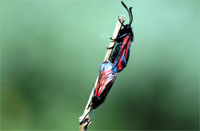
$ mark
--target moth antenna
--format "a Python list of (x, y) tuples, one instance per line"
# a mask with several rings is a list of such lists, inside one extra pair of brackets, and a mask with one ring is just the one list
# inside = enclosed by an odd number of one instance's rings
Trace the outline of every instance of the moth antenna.
[(131, 21), (130, 21), (129, 25), (131, 25), (133, 20), (132, 9), (132, 7), (129, 8), (129, 9), (131, 17)]
[(129, 10), (126, 5), (125, 5), (123, 1), (121, 1), (122, 4), (127, 11), (129, 15), (129, 25), (131, 22), (130, 18), (131, 20), (131, 14)]

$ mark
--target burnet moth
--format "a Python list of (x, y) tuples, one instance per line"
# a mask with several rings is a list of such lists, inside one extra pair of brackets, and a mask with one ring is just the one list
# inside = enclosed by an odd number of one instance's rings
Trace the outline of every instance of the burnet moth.
[(101, 64), (99, 74), (98, 81), (96, 85), (92, 99), (92, 108), (95, 109), (101, 104), (103, 103), (114, 82), (116, 78), (116, 73), (113, 73), (112, 70), (112, 63), (108, 62), (110, 61), (106, 61)]
[(131, 43), (133, 40), (134, 35), (132, 30), (131, 26), (133, 19), (132, 11), (132, 7), (131, 7), (128, 9), (126, 5), (125, 5), (122, 0), (122, 5), (124, 6), (127, 11), (129, 15), (129, 24), (123, 25), (125, 24), (121, 23), (122, 24), (122, 28), (120, 30), (118, 35), (116, 39), (114, 39), (112, 40), (116, 42), (115, 47), (111, 47), (107, 49), (111, 49), (114, 48), (114, 51), (113, 51), (111, 56), (109, 60), (112, 64), (113, 63), (112, 71), (115, 73), (117, 73), (123, 70), (127, 65), (129, 58)]
[(116, 42), (116, 47), (111, 47), (107, 49), (115, 48), (114, 49), (114, 50), (109, 60), (110, 61), (106, 61), (101, 64), (99, 74), (98, 81), (95, 88), (92, 99), (91, 104), (92, 108), (95, 109), (100, 105), (103, 103), (113, 84), (116, 78), (116, 73), (120, 72), (121, 71), (126, 67), (129, 57), (131, 43), (133, 40), (133, 32), (131, 27), (132, 19), (133, 21), (132, 10), (131, 12), (132, 7), (129, 8), (129, 10), (123, 2), (121, 2), (128, 12), (130, 18), (129, 23), (129, 24), (124, 25), (122, 22), (122, 29), (120, 29), (119, 33), (116, 39), (112, 40)]

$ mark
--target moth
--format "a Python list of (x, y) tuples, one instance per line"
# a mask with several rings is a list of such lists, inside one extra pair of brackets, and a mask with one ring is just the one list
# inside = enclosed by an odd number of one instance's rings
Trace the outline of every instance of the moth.
[(114, 73), (117, 73), (122, 71), (127, 65), (129, 58), (130, 51), (131, 45), (131, 44), (133, 41), (134, 34), (132, 30), (131, 26), (133, 19), (132, 11), (132, 7), (131, 7), (128, 9), (126, 5), (125, 5), (123, 1), (121, 1), (122, 4), (127, 11), (129, 15), (129, 24), (123, 25), (125, 24), (121, 23), (122, 24), (122, 28), (120, 30), (116, 39), (114, 39), (110, 38), (117, 43), (112, 47), (108, 48), (109, 49), (115, 48), (114, 49), (114, 51), (113, 51), (111, 56), (109, 60), (113, 65), (112, 69)]

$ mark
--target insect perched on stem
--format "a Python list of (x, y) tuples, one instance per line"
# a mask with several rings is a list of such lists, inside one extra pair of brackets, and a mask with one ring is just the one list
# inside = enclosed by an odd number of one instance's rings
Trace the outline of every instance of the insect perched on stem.
[[(101, 65), (100, 67), (98, 79), (97, 84), (96, 83), (95, 87), (91, 101), (89, 105), (90, 107), (91, 105), (91, 109), (95, 109), (95, 111), (94, 111), (92, 116), (91, 119), (88, 119), (88, 124), (90, 124), (93, 117), (95, 113), (97, 107), (103, 103), (105, 101), (106, 97), (108, 94), (116, 78), (116, 73), (113, 73), (112, 70), (112, 66), (113, 64), (108, 61), (104, 61)], [(84, 115), (86, 116), (80, 116), (83, 117), (82, 121), (79, 123), (81, 124), (85, 121), (86, 121), (87, 118), (86, 118), (89, 113), (88, 111), (88, 113)]]
[[(126, 5), (122, 2), (121, 1), (122, 4), (128, 12), (129, 16), (129, 24), (124, 25), (121, 21), (119, 17), (118, 19), (121, 24), (119, 28), (117, 28), (117, 32), (119, 31), (118, 35), (116, 39), (111, 39), (115, 45), (106, 49), (114, 49), (110, 57), (110, 55), (110, 51), (108, 51), (109, 60), (106, 59), (100, 66), (99, 75), (89, 99), (88, 104), (87, 104), (83, 115), (79, 117), (79, 121), (80, 125), (81, 125), (85, 124), (84, 129), (86, 130), (87, 128), (91, 123), (93, 117), (97, 108), (104, 102), (116, 78), (118, 72), (122, 71), (127, 65), (129, 57), (130, 51), (131, 43), (133, 40), (134, 35), (131, 26), (133, 19), (132, 10), (132, 6), (128, 9)], [(93, 114), (91, 118), (89, 118), (89, 113), (93, 110), (94, 108), (94, 110)], [(121, 30), (118, 29), (122, 26)]]
[(116, 39), (110, 39), (116, 42), (114, 46), (112, 47), (106, 48), (109, 49), (115, 48), (109, 60), (112, 64), (113, 62), (113, 67), (112, 69), (114, 73), (117, 73), (123, 70), (127, 65), (129, 58), (131, 43), (133, 40), (134, 35), (132, 30), (131, 26), (133, 19), (132, 11), (132, 7), (131, 7), (128, 9), (126, 5), (125, 5), (123, 1), (121, 1), (122, 5), (124, 6), (127, 11), (129, 15), (129, 24), (123, 25), (125, 24), (121, 23), (122, 25), (122, 29), (120, 29), (119, 33)]
[(110, 61), (106, 61), (101, 64), (99, 74), (98, 81), (96, 85), (92, 99), (92, 108), (95, 109), (101, 104), (103, 103), (114, 82), (116, 78), (116, 73), (113, 73), (112, 70), (112, 63), (108, 62)]
[(116, 73), (120, 72), (121, 71), (126, 67), (129, 57), (131, 43), (133, 40), (133, 32), (131, 27), (132, 19), (133, 21), (132, 10), (131, 12), (132, 7), (129, 8), (129, 10), (123, 2), (121, 2), (124, 7), (125, 7), (129, 14), (130, 19), (128, 24), (125, 25), (119, 21), (122, 25), (123, 28), (121, 29), (120, 30), (118, 35), (116, 39), (111, 39), (116, 42), (114, 43), (117, 44), (115, 48), (114, 47), (114, 46), (107, 49), (111, 49), (113, 48), (115, 49), (114, 50), (109, 60), (110, 61), (106, 61), (101, 64), (100, 69), (98, 80), (98, 81), (95, 88), (91, 103), (92, 108), (95, 109), (101, 104), (103, 103), (113, 84), (116, 78)]

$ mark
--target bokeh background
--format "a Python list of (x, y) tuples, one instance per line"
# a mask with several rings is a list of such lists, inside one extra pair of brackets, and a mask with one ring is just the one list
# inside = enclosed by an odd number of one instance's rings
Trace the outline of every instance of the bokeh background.
[[(1, 130), (78, 130), (78, 117), (82, 114), (99, 70), (99, 67), (104, 57), (109, 41), (108, 37), (101, 36), (104, 32), (111, 36), (115, 27), (118, 15), (125, 15), (127, 23), (129, 18), (127, 12), (122, 6), (119, 0), (7, 0), (1, 0), (1, 115)], [(132, 45), (129, 63), (127, 68), (118, 75), (117, 79), (104, 104), (98, 108), (92, 124), (89, 129), (95, 130), (100, 129), (111, 130), (151, 130), (157, 129), (162, 130), (199, 130), (199, 34), (200, 4), (199, 0), (123, 0), (129, 6), (133, 6), (134, 21), (132, 26), (135, 34), (135, 40)]]

